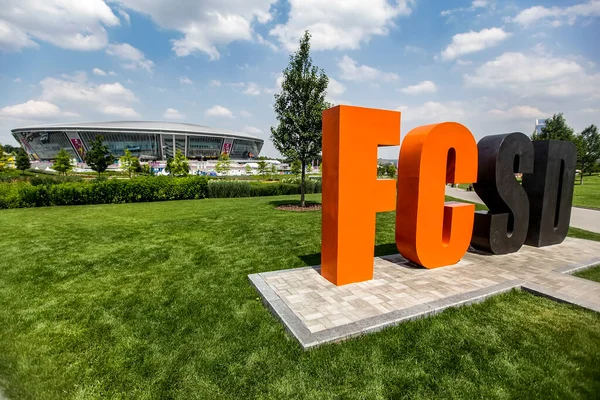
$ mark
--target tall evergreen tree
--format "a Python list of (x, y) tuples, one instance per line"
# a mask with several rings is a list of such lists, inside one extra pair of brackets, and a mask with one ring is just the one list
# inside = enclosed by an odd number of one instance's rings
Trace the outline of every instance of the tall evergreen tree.
[(115, 158), (111, 155), (108, 146), (104, 144), (104, 138), (102, 135), (98, 135), (91, 143), (91, 147), (89, 151), (85, 154), (85, 162), (90, 168), (98, 173), (98, 176), (107, 169), (109, 165), (113, 163)]
[(21, 149), (17, 152), (16, 161), (16, 168), (22, 171), (22, 173), (26, 170), (30, 169), (31, 165), (29, 157), (25, 151), (25, 150)]
[(55, 158), (52, 168), (56, 171), (64, 175), (65, 175), (74, 168), (71, 162), (71, 155), (64, 149), (60, 149)]
[(282, 154), (288, 158), (301, 161), (301, 206), (305, 207), (305, 174), (307, 162), (317, 157), (322, 150), (322, 112), (330, 106), (325, 100), (328, 79), (323, 70), (313, 65), (310, 55), (310, 35), (307, 30), (300, 42), (299, 50), (290, 56), (290, 63), (283, 72), (282, 92), (275, 95), (274, 109), (278, 123), (277, 127), (271, 127), (271, 138), (276, 149)]

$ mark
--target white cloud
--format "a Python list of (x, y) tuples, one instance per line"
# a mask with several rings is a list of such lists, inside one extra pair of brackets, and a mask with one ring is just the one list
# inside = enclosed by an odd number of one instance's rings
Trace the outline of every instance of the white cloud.
[(245, 85), (245, 87), (244, 94), (253, 95), (253, 96), (260, 95), (260, 91), (259, 87), (256, 83), (250, 82)]
[(128, 23), (126, 24), (130, 24), (130, 15), (128, 13), (121, 9), (118, 9), (118, 12), (121, 17)]
[(426, 50), (420, 47), (408, 45), (404, 47), (404, 54), (414, 53), (415, 54), (423, 55), (427, 54)]
[(219, 105), (215, 105), (215, 106), (211, 108), (206, 110), (205, 114), (206, 116), (217, 117), (230, 118), (234, 118), (234, 116), (232, 112), (228, 109)]
[(524, 105), (525, 106), (516, 106), (506, 109), (493, 109), (489, 111), (489, 115), (502, 119), (516, 120), (519, 119), (532, 120), (537, 118), (541, 118), (549, 114), (540, 110), (536, 107)]
[(71, 113), (63, 113), (57, 105), (46, 101), (30, 100), (25, 103), (4, 107), (0, 109), (0, 118), (23, 119), (27, 120), (32, 119), (44, 119), (62, 116), (72, 116), (77, 114)]
[(486, 8), (492, 6), (492, 2), (488, 0), (474, 0), (471, 4), (471, 6), (466, 8), (461, 7), (461, 8), (452, 9), (444, 10), (439, 14), (442, 16), (447, 16), (453, 14), (457, 12), (468, 12), (475, 11), (481, 8)]
[(108, 75), (111, 76), (116, 76), (117, 74), (117, 73), (113, 71), (109, 71)]
[(270, 31), (270, 35), (275, 36), (287, 50), (292, 51), (297, 49), (299, 40), (307, 29), (312, 34), (311, 48), (315, 50), (342, 49), (358, 49), (362, 43), (367, 43), (372, 36), (388, 35), (390, 28), (394, 28), (394, 21), (397, 17), (409, 15), (411, 11), (412, 0), (397, 0), (392, 3), (386, 0), (355, 1), (341, 0), (288, 0), (291, 8), (286, 23), (277, 25)]
[(141, 116), (135, 110), (129, 107), (120, 106), (114, 105), (106, 105), (100, 109), (101, 112), (108, 115), (121, 117), (126, 118), (138, 118)]
[(209, 84), (209, 86), (214, 87), (218, 87), (222, 86), (222, 85), (221, 81), (217, 80), (211, 80)]
[(97, 68), (93, 68), (92, 73), (99, 76), (107, 76), (107, 73), (101, 69)]
[(219, 59), (220, 55), (218, 47), (240, 40), (247, 41), (252, 41), (256, 40), (252, 24), (263, 24), (271, 20), (272, 16), (269, 11), (275, 0), (212, 0), (206, 1), (172, 0), (168, 1), (154, 0), (119, 0), (120, 6), (149, 16), (159, 25), (163, 28), (179, 31), (183, 36), (172, 41), (172, 48), (177, 56), (185, 56), (198, 52), (206, 53), (211, 60)]
[(458, 121), (466, 115), (464, 103), (455, 101), (444, 103), (430, 101), (418, 106), (401, 106), (396, 109), (402, 112), (402, 121), (421, 121), (429, 123), (436, 123), (446, 121)]
[(510, 36), (510, 33), (505, 32), (503, 29), (494, 27), (495, 28), (484, 29), (478, 32), (470, 31), (466, 33), (457, 34), (452, 37), (452, 42), (441, 54), (442, 60), (453, 60), (462, 55), (484, 50), (484, 49), (496, 46)]
[(55, 103), (79, 110), (84, 114), (86, 114), (93, 110), (106, 114), (128, 117), (136, 117), (140, 115), (130, 107), (130, 103), (135, 103), (139, 101), (133, 92), (118, 82), (97, 85), (88, 81), (85, 73), (79, 73), (74, 75), (62, 75), (62, 79), (47, 77), (40, 82), (42, 89), (40, 100)]
[(0, 10), (0, 49), (8, 51), (18, 51), (24, 48), (37, 46), (35, 40), (45, 41), (62, 48), (77, 50), (97, 50), (105, 47), (108, 42), (105, 26), (113, 27), (121, 23), (104, 0), (3, 0)]
[(328, 95), (337, 96), (342, 94), (346, 91), (346, 87), (341, 83), (333, 78), (332, 79), (330, 76), (328, 85), (327, 90)]
[(260, 129), (252, 126), (246, 126), (243, 128), (243, 132), (246, 133), (255, 135), (264, 132)]
[(115, 56), (125, 62), (124, 67), (128, 69), (136, 69), (140, 68), (152, 72), (154, 62), (146, 58), (143, 52), (127, 43), (115, 43), (109, 45), (106, 51), (107, 54)]
[(185, 118), (185, 115), (180, 113), (178, 110), (172, 108), (168, 108), (165, 112), (163, 116), (164, 119), (181, 119)]
[(22, 81), (20, 77), (18, 77), (12, 80), (14, 81), (12, 82), (17, 83), (21, 83)]
[(434, 82), (426, 80), (419, 83), (415, 85), (410, 86), (400, 89), (401, 92), (406, 94), (413, 95), (417, 95), (427, 93), (433, 93), (437, 91), (437, 88)]
[(598, 96), (598, 87), (600, 87), (600, 74), (589, 73), (580, 65), (572, 60), (551, 57), (527, 56), (521, 53), (505, 53), (495, 59), (478, 67), (472, 75), (464, 74), (465, 83), (471, 86), (487, 88), (494, 88), (511, 91), (524, 97), (533, 96), (543, 96), (564, 97), (582, 95)]
[(180, 84), (184, 84), (191, 85), (193, 84), (193, 81), (187, 77), (183, 76), (182, 75), (179, 79)]
[(458, 59), (456, 62), (457, 65), (462, 66), (471, 65), (472, 63), (472, 61), (470, 60), (466, 60)]
[(375, 68), (365, 65), (360, 65), (354, 60), (345, 54), (342, 59), (337, 63), (341, 71), (340, 78), (344, 80), (353, 81), (371, 81), (380, 80), (386, 82), (396, 80), (400, 77), (395, 73), (383, 72)]
[(240, 115), (245, 118), (251, 117), (252, 115), (251, 113), (245, 110), (241, 110)]
[(557, 27), (566, 23), (570, 25), (574, 24), (578, 18), (585, 17), (596, 17), (600, 16), (600, 1), (596, 0), (589, 0), (589, 1), (571, 6), (565, 7), (554, 6), (549, 8), (542, 6), (537, 6), (531, 7), (520, 12), (512, 21), (525, 27), (527, 27), (539, 21), (547, 20), (552, 27)]

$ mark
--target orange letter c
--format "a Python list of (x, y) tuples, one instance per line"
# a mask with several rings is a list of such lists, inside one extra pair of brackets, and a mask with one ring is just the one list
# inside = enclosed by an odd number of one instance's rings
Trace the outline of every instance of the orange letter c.
[(474, 217), (474, 205), (459, 203), (444, 203), (445, 195), (445, 184), (450, 183), (471, 183), (477, 180), (478, 155), (476, 143), (470, 131), (460, 123), (446, 122), (416, 128), (409, 132), (403, 141), (400, 151), (398, 169), (396, 221), (396, 244), (399, 251), (404, 257), (427, 268), (435, 268), (457, 263), (468, 249), (472, 233)]

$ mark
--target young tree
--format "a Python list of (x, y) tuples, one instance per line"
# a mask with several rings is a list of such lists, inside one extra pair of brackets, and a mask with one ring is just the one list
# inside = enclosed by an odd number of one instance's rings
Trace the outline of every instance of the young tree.
[(308, 163), (306, 166), (306, 172), (308, 173), (312, 173), (313, 170), (312, 163)]
[(263, 176), (266, 175), (268, 167), (268, 163), (267, 162), (263, 160), (259, 160), (258, 163), (258, 170), (259, 174)]
[(246, 164), (245, 169), (246, 176), (247, 175), (251, 175), (252, 171), (252, 169), (250, 165)]
[(167, 161), (167, 168), (169, 169), (166, 171), (175, 176), (183, 176), (188, 175), (189, 171), (189, 161), (181, 150), (177, 150), (174, 158)]
[(27, 170), (31, 168), (31, 164), (29, 158), (29, 157), (25, 151), (26, 150), (20, 149), (17, 154), (16, 159), (16, 168), (22, 171), (23, 174), (25, 170)]
[(583, 174), (587, 172), (590, 176), (593, 171), (596, 163), (600, 157), (600, 135), (596, 125), (592, 124), (584, 129), (577, 137), (578, 151), (578, 160), (581, 170), (581, 183), (583, 180)]
[(72, 170), (73, 166), (71, 163), (71, 156), (65, 149), (61, 149), (58, 153), (53, 164), (52, 169), (64, 175), (68, 172)]
[(131, 168), (131, 172), (136, 175), (142, 172), (143, 172), (143, 168), (139, 160), (139, 158), (135, 157), (134, 157), (132, 161)]
[(301, 160), (296, 159), (291, 163), (290, 168), (291, 172), (295, 175), (299, 175), (301, 172), (302, 165), (300, 161)]
[(317, 157), (322, 150), (322, 112), (330, 106), (325, 100), (328, 79), (323, 70), (313, 65), (310, 55), (310, 35), (307, 30), (300, 42), (299, 50), (290, 56), (290, 63), (283, 72), (282, 92), (275, 95), (274, 109), (278, 123), (278, 127), (271, 127), (271, 138), (277, 150), (286, 157), (301, 161), (301, 206), (305, 207), (305, 172), (307, 162)]
[[(137, 160), (137, 158), (133, 156), (129, 149), (125, 149), (124, 155), (120, 157), (120, 159), (119, 160), (123, 169), (128, 172), (129, 178), (131, 178), (133, 172), (135, 172), (134, 169), (135, 169), (133, 165), (134, 161), (134, 159)], [(138, 161), (138, 166), (139, 164), (139, 159)]]
[(2, 150), (4, 149), (0, 149), (0, 171), (4, 171), (7, 167), (9, 161), (8, 159), (8, 155)]
[(386, 175), (390, 178), (396, 178), (397, 171), (396, 167), (392, 164), (387, 164), (385, 167), (385, 175)]
[(98, 135), (91, 143), (91, 147), (89, 151), (85, 154), (85, 161), (88, 166), (93, 170), (97, 172), (99, 177), (101, 173), (105, 171), (114, 161), (114, 157), (110, 153), (108, 146), (104, 144), (104, 139), (102, 135)]
[(222, 153), (219, 157), (215, 167), (216, 172), (218, 173), (227, 175), (231, 168), (231, 164), (230, 157), (227, 153)]
[(278, 170), (275, 164), (272, 164), (271, 167), (270, 172), (272, 175), (276, 175), (278, 171)]
[(575, 138), (573, 129), (567, 125), (566, 121), (562, 113), (557, 113), (559, 114), (554, 114), (552, 118), (547, 119), (546, 124), (542, 129), (540, 134), (533, 133), (531, 140), (559, 140), (570, 141), (574, 142)]

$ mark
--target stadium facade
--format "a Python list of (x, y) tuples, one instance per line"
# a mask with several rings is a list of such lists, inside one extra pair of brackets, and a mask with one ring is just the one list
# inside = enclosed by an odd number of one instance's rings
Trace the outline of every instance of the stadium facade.
[(206, 160), (217, 159), (221, 153), (228, 153), (233, 160), (249, 160), (257, 158), (264, 143), (262, 139), (248, 134), (194, 124), (145, 121), (122, 121), (118, 122), (104, 122), (40, 125), (12, 129), (13, 136), (32, 158), (42, 161), (52, 160), (62, 148), (82, 162), (92, 142), (98, 136), (102, 136), (112, 155), (118, 159), (127, 149), (142, 161), (165, 160), (174, 156), (176, 150), (180, 150), (190, 159)]

